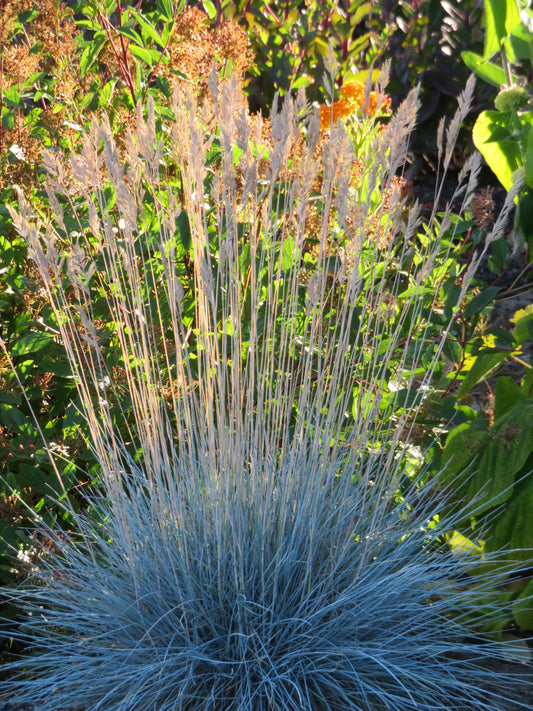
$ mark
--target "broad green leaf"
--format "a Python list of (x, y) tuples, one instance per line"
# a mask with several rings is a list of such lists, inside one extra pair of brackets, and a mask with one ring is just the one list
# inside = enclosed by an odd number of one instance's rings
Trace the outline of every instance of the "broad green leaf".
[(80, 77), (83, 79), (86, 74), (88, 73), (107, 41), (107, 37), (104, 33), (100, 33), (93, 38), (93, 39), (84, 50), (80, 59), (79, 70), (80, 68)]
[(519, 402), (528, 400), (527, 396), (521, 390), (518, 384), (511, 378), (507, 376), (500, 376), (496, 384), (493, 415), (495, 421), (499, 420), (507, 412)]
[(164, 42), (161, 37), (161, 36), (157, 31), (142, 13), (138, 12), (135, 8), (130, 8), (130, 13), (135, 17), (139, 24), (142, 30), (143, 34), (150, 38), (158, 45), (164, 48)]
[(176, 225), (177, 231), (179, 235), (179, 239), (184, 252), (187, 252), (191, 247), (191, 235), (190, 224), (187, 212), (183, 209), (176, 220)]
[[(512, 407), (493, 425), (487, 429), (479, 429), (480, 424), (459, 426), (449, 434), (442, 458), (446, 478), (454, 487), (454, 500), (471, 501), (476, 503), (476, 516), (510, 500), (515, 501), (514, 491), (516, 478), (522, 476), (522, 471), (533, 450), (533, 400), (519, 402)], [(533, 527), (533, 517), (529, 518)]]
[(306, 87), (310, 85), (312, 81), (312, 78), (302, 73), (299, 77), (292, 81), (291, 85), (291, 89), (294, 90), (304, 87)]
[(3, 102), (11, 107), (23, 109), (24, 105), (22, 102), (22, 98), (17, 86), (13, 86), (8, 88), (4, 88), (2, 94)]
[(518, 217), (518, 224), (524, 237), (529, 243), (533, 237), (533, 192), (529, 187), (524, 194), (520, 196), (517, 207)]
[(15, 113), (10, 109), (6, 106), (2, 107), (1, 124), (2, 129), (10, 131), (14, 129), (14, 125)]
[(518, 144), (509, 142), (495, 143), (490, 143), (490, 139), (496, 127), (501, 125), (503, 113), (495, 111), (483, 111), (477, 119), (473, 129), (473, 140), (476, 147), (482, 154), (491, 169), (506, 190), (510, 190), (514, 182), (514, 173), (522, 164), (522, 158)]
[(459, 398), (466, 394), (476, 385), (491, 375), (501, 364), (508, 356), (508, 352), (494, 349), (490, 349), (482, 352), (477, 358), (462, 382), (457, 394)]
[[(164, 19), (168, 20), (172, 20), (174, 15), (174, 3), (170, 0), (156, 0), (156, 5), (157, 9)], [(184, 3), (180, 3), (181, 6)], [(179, 10), (182, 8), (178, 8), (178, 12)]]
[(15, 476), (17, 488), (23, 489), (26, 488), (43, 489), (43, 484), (46, 485), (46, 481), (43, 476), (43, 474), (39, 467), (22, 461), (18, 466), (17, 471)]
[(513, 136), (507, 128), (502, 126), (497, 126), (491, 133), (489, 137), (485, 141), (486, 144), (493, 143), (510, 142), (514, 143), (518, 143), (518, 139), (513, 137)]
[(377, 84), (379, 80), (381, 75), (381, 71), (377, 69), (369, 70), (360, 71), (355, 74), (351, 74), (349, 73), (344, 76), (344, 82), (353, 81), (359, 81), (365, 84), (367, 81), (370, 74), (371, 76), (371, 84)]
[(17, 431), (22, 429), (27, 423), (28, 418), (16, 407), (7, 403), (2, 402), (0, 405), (0, 422), (3, 426), (8, 428), (8, 429)]
[(43, 332), (31, 332), (33, 333), (28, 333), (21, 337), (14, 345), (11, 351), (11, 355), (16, 357), (39, 351), (46, 347), (53, 339), (51, 334)]
[(528, 132), (526, 153), (525, 160), (525, 178), (527, 185), (531, 188), (533, 188), (533, 130), (530, 128)]
[(514, 600), (512, 604), (512, 611), (514, 619), (519, 629), (526, 631), (533, 629), (533, 606), (532, 602), (533, 596), (533, 578), (531, 578), (526, 586), (517, 599)]
[(481, 55), (468, 51), (463, 51), (461, 56), (465, 64), (472, 72), (485, 81), (499, 88), (501, 86), (506, 84), (506, 78), (504, 70), (500, 67), (492, 63), (485, 60)]
[[(533, 475), (524, 468), (513, 472), (521, 478), (512, 488), (504, 506), (496, 513), (491, 515), (490, 536), (487, 536), (486, 551), (496, 551), (506, 548), (513, 550), (513, 554), (517, 559), (530, 560), (531, 550), (533, 546), (533, 517), (530, 513), (533, 509)], [(510, 463), (512, 467), (515, 463), (514, 451), (511, 450)], [(532, 459), (525, 457), (524, 464)]]
[(484, 0), (486, 29), (485, 40), (484, 56), (487, 60), (495, 54), (500, 52), (503, 44), (505, 41), (507, 53), (507, 57), (511, 63), (515, 61), (514, 53), (509, 42), (506, 41), (510, 34), (521, 22), (519, 10), (516, 0)]
[(153, 66), (159, 60), (161, 56), (161, 52), (157, 50), (151, 50), (132, 44), (130, 44), (128, 48), (134, 56), (141, 60), (150, 66)]
[(360, 4), (356, 8), (354, 13), (350, 15), (349, 21), (352, 28), (354, 27), (367, 17), (370, 13), (372, 8), (370, 2)]
[[(210, 20), (215, 20), (217, 12), (214, 3), (210, 0), (203, 0), (202, 6), (204, 10), (207, 14)], [(247, 14), (247, 20), (248, 18), (248, 13)]]
[(533, 62), (533, 33), (522, 23), (514, 29), (511, 35), (510, 40), (516, 59), (520, 62)]
[(529, 325), (533, 325), (533, 303), (525, 308), (516, 311), (510, 321), (515, 324), (513, 331), (513, 335), (517, 345), (520, 345), (530, 338), (530, 334)]
[(499, 287), (488, 287), (475, 296), (467, 305), (464, 311), (464, 317), (469, 318), (474, 315), (478, 314), (488, 305), (492, 302), (500, 290)]
[(134, 30), (132, 26), (123, 26), (121, 27), (115, 27), (116, 31), (123, 36), (133, 41), (137, 46), (143, 46), (143, 41), (140, 35)]

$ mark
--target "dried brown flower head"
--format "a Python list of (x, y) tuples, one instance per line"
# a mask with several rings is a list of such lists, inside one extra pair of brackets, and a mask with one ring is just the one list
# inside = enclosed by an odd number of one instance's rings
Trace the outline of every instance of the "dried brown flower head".
[(472, 211), (474, 219), (479, 229), (485, 231), (491, 228), (494, 224), (495, 206), (493, 195), (493, 189), (489, 187), (485, 187), (476, 192), (472, 199)]

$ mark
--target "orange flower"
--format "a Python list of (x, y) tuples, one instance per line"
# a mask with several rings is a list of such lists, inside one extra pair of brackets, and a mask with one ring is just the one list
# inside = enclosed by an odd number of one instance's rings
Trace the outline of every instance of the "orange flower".
[(375, 114), (377, 110), (379, 104), (379, 111), (386, 112), (390, 108), (391, 104), (391, 99), (387, 96), (383, 94), (378, 94), (374, 91), (371, 91), (368, 98), (368, 104), (363, 104), (362, 108), (369, 117)]
[(348, 100), (356, 102), (365, 113), (370, 116), (375, 114), (379, 104), (380, 110), (389, 110), (391, 103), (390, 98), (384, 94), (379, 94), (374, 91), (369, 91), (368, 103), (365, 102), (365, 85), (359, 81), (352, 81), (345, 84), (340, 90), (343, 97)]
[(324, 130), (334, 123), (340, 118), (346, 117), (356, 110), (361, 109), (367, 116), (371, 116), (375, 115), (379, 107), (379, 111), (384, 113), (389, 110), (391, 103), (390, 98), (384, 94), (379, 94), (371, 90), (365, 103), (365, 84), (359, 81), (350, 81), (341, 87), (340, 92), (343, 98), (329, 106), (326, 105), (319, 107), (320, 119), (320, 130)]
[(323, 130), (336, 123), (339, 118), (343, 118), (349, 115), (355, 108), (349, 101), (343, 99), (333, 103), (331, 106), (323, 105), (319, 107), (320, 123), (320, 130)]
[(341, 94), (345, 99), (353, 101), (360, 105), (362, 105), (364, 102), (365, 85), (359, 81), (351, 81), (343, 85), (340, 90)]

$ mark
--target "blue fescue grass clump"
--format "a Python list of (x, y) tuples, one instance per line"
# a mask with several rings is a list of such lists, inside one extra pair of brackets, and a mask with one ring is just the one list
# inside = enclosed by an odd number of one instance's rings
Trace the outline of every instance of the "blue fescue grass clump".
[[(99, 466), (99, 492), (86, 500), (86, 513), (71, 512), (73, 531), (60, 533), (40, 527), (41, 551), (30, 579), (9, 594), (26, 615), (10, 636), (27, 645), (27, 653), (10, 665), (2, 696), (49, 711), (319, 711), (502, 710), (518, 677), (501, 676), (495, 689), (485, 663), (502, 654), (502, 645), (483, 636), (483, 629), (501, 618), (498, 590), (517, 569), (447, 541), (476, 502), (459, 503), (454, 520), (439, 517), (447, 496), (438, 481), (425, 482), (409, 440), (414, 418), (434, 384), (443, 347), (476, 265), (460, 276), (450, 257), (450, 215), (420, 229), (417, 207), (408, 208), (393, 179), (404, 159), (418, 104), (414, 94), (381, 132), (368, 120), (357, 127), (357, 157), (352, 135), (339, 127), (320, 137), (317, 117), (299, 99), (273, 111), (270, 131), (248, 115), (236, 84), (230, 81), (202, 111), (186, 96), (174, 101), (175, 120), (159, 135), (152, 105), (119, 153), (107, 125), (96, 126), (67, 168), (50, 154), (47, 189), (52, 215), (38, 214), (22, 199), (13, 220), (39, 269), (76, 382), (89, 443)], [(439, 295), (451, 276), (460, 284), (455, 305), (446, 300), (446, 317)], [(452, 141), (469, 103), (465, 95), (446, 136)], [(355, 156), (364, 167), (355, 184), (350, 178)], [(518, 658), (521, 645), (510, 641), (505, 652)], [(465, 201), (473, 186), (465, 171)], [(78, 230), (68, 230), (74, 214)]]
[[(182, 478), (201, 480), (195, 497), (176, 488), (166, 493), (173, 506), (163, 509), (160, 496), (132, 486), (116, 508), (107, 498), (93, 504), (101, 516), (81, 520), (82, 542), (55, 540), (54, 553), (43, 557), (35, 586), (20, 592), (29, 614), (17, 636), (36, 654), (24, 657), (20, 679), (11, 681), (12, 688), (41, 709), (84, 709), (112, 711), (138, 709), (205, 709), (236, 711), (351, 709), (500, 709), (515, 679), (498, 678), (498, 687), (480, 662), (501, 654), (500, 646), (472, 639), (472, 621), (480, 616), (480, 605), (485, 605), (484, 617), (492, 619), (501, 614), (496, 603), (486, 604), (486, 593), (504, 577), (501, 572), (479, 578), (479, 562), (473, 556), (452, 554), (439, 527), (428, 528), (428, 508), (416, 514), (407, 502), (383, 505), (359, 487), (338, 484), (338, 469), (317, 474), (316, 462), (301, 463), (297, 486), (282, 481), (276, 491), (220, 490), (200, 463), (197, 471), (179, 471)], [(236, 484), (243, 485), (240, 472), (233, 472)], [(322, 495), (317, 496), (317, 477)]]

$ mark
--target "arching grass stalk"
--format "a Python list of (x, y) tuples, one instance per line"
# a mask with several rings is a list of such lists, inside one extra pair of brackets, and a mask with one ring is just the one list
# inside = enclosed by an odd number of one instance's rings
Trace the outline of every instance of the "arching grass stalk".
[[(445, 495), (436, 484), (422, 486), (402, 457), (416, 412), (434, 385), (444, 345), (476, 265), (462, 274), (450, 258), (451, 229), (435, 222), (421, 229), (416, 206), (408, 209), (393, 179), (404, 159), (418, 104), (414, 93), (382, 132), (369, 132), (363, 179), (348, 180), (354, 159), (349, 135), (339, 126), (326, 139), (319, 134), (318, 118), (300, 101), (286, 101), (272, 112), (271, 138), (248, 113), (234, 83), (229, 82), (201, 112), (190, 99), (177, 98), (167, 136), (157, 132), (152, 106), (119, 153), (107, 125), (95, 126), (68, 167), (48, 156), (50, 217), (36, 215), (21, 196), (20, 213), (12, 216), (39, 268), (77, 382), (91, 446), (100, 465), (100, 492), (88, 500), (90, 514), (76, 517), (77, 532), (67, 536), (51, 532), (31, 581), (10, 594), (28, 613), (13, 637), (30, 645), (1, 691), (40, 709), (102, 711), (274, 711), (479, 709), (500, 711), (516, 680), (502, 676), (495, 688), (484, 662), (502, 652), (498, 643), (476, 640), (474, 630), (503, 613), (491, 593), (512, 571), (497, 566), (497, 554), (484, 560), (449, 549), (444, 534), (456, 526), (436, 517)], [(443, 310), (444, 287), (454, 275), (460, 288), (454, 308)], [(387, 240), (376, 239), (375, 224), (386, 231)], [(379, 189), (390, 199), (375, 203)]]

